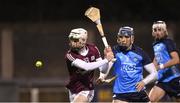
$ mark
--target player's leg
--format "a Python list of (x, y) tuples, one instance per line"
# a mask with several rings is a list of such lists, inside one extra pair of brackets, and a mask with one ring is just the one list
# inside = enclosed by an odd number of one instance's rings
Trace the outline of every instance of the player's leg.
[(82, 95), (77, 95), (79, 96), (76, 96), (73, 102), (74, 103), (84, 103), (88, 102), (88, 98), (86, 96)]
[(173, 97), (172, 100), (173, 98), (173, 102), (180, 102), (180, 77), (178, 77), (170, 81), (169, 90), (168, 94), (172, 97)]
[(82, 95), (81, 95), (78, 93), (71, 93), (69, 90), (69, 97), (70, 103), (74, 103), (83, 102), (88, 102), (88, 100), (86, 96)]
[(83, 103), (87, 102), (91, 102), (94, 96), (94, 90), (91, 90), (87, 91), (80, 91), (82, 92), (78, 93), (78, 96), (77, 94), (73, 101), (73, 103), (85, 102)]
[(161, 88), (157, 86), (154, 86), (151, 90), (149, 94), (150, 101), (153, 102), (157, 102), (165, 95), (165, 91)]

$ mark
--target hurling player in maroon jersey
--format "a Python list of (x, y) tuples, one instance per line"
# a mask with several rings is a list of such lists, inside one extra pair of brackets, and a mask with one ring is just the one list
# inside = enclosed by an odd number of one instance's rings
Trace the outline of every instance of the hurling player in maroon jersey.
[(66, 62), (69, 73), (70, 78), (69, 82), (66, 86), (69, 91), (69, 96), (70, 102), (91, 102), (92, 98), (93, 100), (94, 92), (94, 86), (93, 82), (94, 78), (94, 72), (97, 68), (98, 69), (103, 73), (107, 72), (107, 70), (108, 62), (112, 60), (114, 57), (112, 52), (111, 49), (107, 48), (104, 51), (105, 58), (103, 59), (101, 58), (100, 53), (97, 47), (93, 44), (88, 44), (87, 41), (88, 35), (86, 30), (82, 28), (75, 28), (77, 29), (72, 29), (68, 37), (69, 38), (69, 42), (70, 48), (66, 54), (65, 57)]

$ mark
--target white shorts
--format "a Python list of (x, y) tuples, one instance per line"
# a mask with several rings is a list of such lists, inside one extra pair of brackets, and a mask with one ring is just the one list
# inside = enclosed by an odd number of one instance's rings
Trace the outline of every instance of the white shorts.
[(71, 103), (74, 102), (72, 101), (76, 99), (74, 98), (76, 98), (80, 95), (81, 95), (85, 96), (88, 100), (88, 102), (91, 102), (94, 96), (94, 90), (90, 90), (82, 91), (78, 93), (71, 93), (69, 89), (69, 98)]

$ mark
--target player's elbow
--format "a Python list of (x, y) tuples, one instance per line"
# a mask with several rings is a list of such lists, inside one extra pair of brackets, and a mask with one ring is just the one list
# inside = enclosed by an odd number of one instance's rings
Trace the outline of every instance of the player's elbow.
[(177, 64), (179, 64), (180, 62), (179, 58), (177, 58), (176, 63)]
[(172, 60), (174, 64), (179, 64), (180, 62), (179, 56), (174, 56), (173, 55)]
[(156, 81), (158, 79), (158, 75), (157, 71), (153, 71), (155, 72), (151, 72), (149, 78), (149, 83), (152, 82)]
[(94, 68), (89, 67), (91, 66), (86, 66), (82, 68), (80, 68), (86, 71), (90, 71), (96, 69)]

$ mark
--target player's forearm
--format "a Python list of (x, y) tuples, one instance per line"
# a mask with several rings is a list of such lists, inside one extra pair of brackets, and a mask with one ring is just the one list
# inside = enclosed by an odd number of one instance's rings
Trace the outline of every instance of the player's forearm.
[[(101, 68), (103, 70), (99, 70), (102, 72), (100, 72), (100, 76), (103, 75), (101, 76), (105, 79), (108, 75), (112, 67), (113, 63), (112, 61), (106, 64), (107, 67), (103, 69)], [(104, 70), (103, 72), (101, 71)], [(105, 72), (105, 70), (106, 70), (106, 71)]]
[[(167, 68), (177, 64), (179, 63), (179, 60), (173, 59), (172, 59), (167, 62), (163, 64), (160, 64), (159, 67), (161, 69)], [(161, 66), (160, 67), (160, 65), (161, 65)]]
[(146, 85), (147, 84), (151, 82), (156, 80), (157, 78), (157, 72), (155, 67), (153, 63), (151, 63), (143, 67), (150, 73), (147, 77), (146, 75), (146, 78), (143, 79), (143, 81)]
[(108, 63), (105, 64), (99, 67), (100, 72), (105, 73), (107, 72), (108, 68)]
[(77, 59), (73, 61), (72, 64), (72, 65), (84, 70), (88, 71), (96, 69), (100, 67), (101, 66), (105, 65), (105, 64), (109, 62), (107, 61), (109, 60), (105, 59), (98, 61), (94, 62), (90, 62), (88, 63), (80, 59)]
[[(105, 64), (99, 67), (100, 72), (102, 73), (106, 73), (108, 69), (108, 63)], [(102, 59), (103, 58), (100, 58), (96, 59), (96, 61), (101, 61)]]
[(171, 59), (167, 62), (162, 64), (162, 63), (158, 65), (158, 68), (161, 69), (167, 68), (175, 65), (180, 63), (179, 56), (177, 52), (175, 51), (170, 53), (171, 57)]

